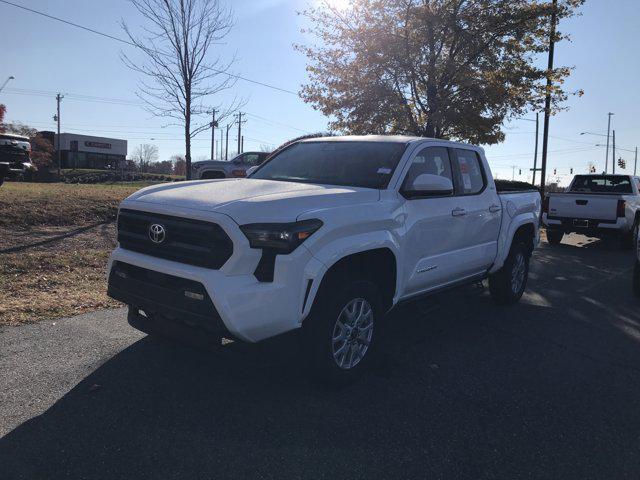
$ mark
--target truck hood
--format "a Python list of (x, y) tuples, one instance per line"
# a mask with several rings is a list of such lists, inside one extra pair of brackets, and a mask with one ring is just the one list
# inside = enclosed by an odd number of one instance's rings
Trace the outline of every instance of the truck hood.
[(161, 205), (166, 206), (168, 213), (172, 207), (222, 213), (229, 216), (239, 224), (263, 222), (291, 222), (308, 211), (374, 202), (379, 199), (379, 191), (372, 189), (349, 187), (314, 185), (301, 183), (251, 179), (221, 179), (167, 184), (145, 188), (128, 197), (123, 203), (122, 207), (144, 209), (145, 204)]

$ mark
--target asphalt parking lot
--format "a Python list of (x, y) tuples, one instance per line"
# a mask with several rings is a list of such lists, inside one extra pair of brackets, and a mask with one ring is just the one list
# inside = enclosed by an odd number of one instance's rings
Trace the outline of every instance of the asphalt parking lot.
[(638, 478), (640, 471), (640, 304), (631, 293), (632, 253), (602, 242), (584, 243), (584, 237), (571, 236), (571, 243), (552, 248), (544, 243), (534, 256), (528, 291), (522, 302), (514, 307), (495, 307), (485, 289), (474, 286), (396, 310), (383, 357), (372, 373), (353, 386), (340, 390), (325, 389), (310, 382), (297, 364), (295, 355), (273, 345), (249, 349), (231, 347), (226, 354), (218, 355), (143, 336), (127, 326), (123, 310), (101, 312), (62, 320), (0, 330), (0, 478), (470, 478)]

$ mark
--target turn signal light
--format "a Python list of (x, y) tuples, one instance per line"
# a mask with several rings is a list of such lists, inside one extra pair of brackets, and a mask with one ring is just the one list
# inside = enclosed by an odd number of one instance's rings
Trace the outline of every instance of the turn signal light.
[(618, 200), (617, 207), (617, 217), (620, 218), (624, 218), (625, 216), (625, 212), (626, 202), (623, 200)]

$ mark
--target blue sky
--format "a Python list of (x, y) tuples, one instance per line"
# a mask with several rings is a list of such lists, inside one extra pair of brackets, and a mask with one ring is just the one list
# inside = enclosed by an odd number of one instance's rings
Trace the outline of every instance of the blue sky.
[[(0, 95), (0, 102), (7, 104), (7, 121), (19, 121), (41, 129), (55, 129), (52, 117), (55, 107), (54, 91), (71, 94), (62, 104), (62, 131), (129, 139), (129, 152), (142, 142), (159, 146), (161, 160), (183, 151), (180, 128), (168, 126), (136, 105), (135, 91), (139, 78), (122, 64), (119, 53), (130, 49), (126, 45), (0, 3), (0, 13), (5, 41), (0, 68), (0, 83), (10, 74), (16, 77)], [(570, 167), (577, 173), (586, 172), (590, 161), (601, 171), (604, 167), (604, 148), (594, 146), (605, 141), (603, 137), (580, 135), (582, 131), (606, 133), (607, 112), (614, 112), (613, 122), (619, 146), (633, 150), (640, 141), (640, 94), (637, 86), (640, 70), (637, 53), (640, 30), (640, 3), (636, 0), (587, 0), (581, 16), (561, 24), (562, 30), (571, 34), (573, 41), (560, 44), (556, 51), (557, 65), (573, 65), (575, 69), (566, 86), (568, 90), (584, 89), (585, 96), (571, 99), (567, 104), (569, 110), (552, 117), (549, 151), (549, 172), (552, 177), (554, 167), (561, 182), (567, 182)], [(234, 9), (236, 23), (225, 44), (217, 47), (223, 58), (238, 57), (233, 69), (236, 74), (295, 91), (306, 81), (305, 57), (293, 49), (292, 44), (313, 42), (312, 38), (299, 33), (306, 20), (296, 13), (315, 0), (236, 0), (229, 3)], [(246, 99), (245, 150), (258, 149), (263, 145), (276, 145), (303, 132), (326, 130), (327, 119), (297, 97), (238, 80), (233, 90), (214, 102), (223, 103), (236, 95)], [(17, 3), (120, 37), (124, 36), (118, 24), (123, 17), (135, 28), (141, 21), (127, 0), (11, 0)], [(533, 157), (535, 123), (521, 120), (507, 124), (507, 139), (503, 144), (485, 147), (493, 170), (501, 178), (511, 178), (514, 164), (516, 179), (529, 180)], [(194, 140), (193, 158), (210, 157), (210, 132), (205, 132)], [(124, 102), (74, 100), (71, 95), (116, 99)], [(629, 173), (633, 168), (633, 154), (622, 151), (621, 155), (627, 160)], [(235, 129), (229, 143), (235, 142)]]

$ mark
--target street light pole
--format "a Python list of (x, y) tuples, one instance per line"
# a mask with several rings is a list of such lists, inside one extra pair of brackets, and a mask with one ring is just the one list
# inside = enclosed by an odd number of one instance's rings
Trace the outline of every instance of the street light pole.
[(615, 176), (615, 171), (616, 161), (615, 157), (616, 143), (615, 129), (614, 128), (612, 137), (613, 143), (613, 156), (612, 161), (613, 167), (613, 173)]
[[(610, 131), (611, 121), (611, 117), (615, 114), (610, 112), (608, 114), (608, 119), (607, 140), (606, 146), (605, 165), (605, 174), (607, 173), (608, 165), (609, 142)], [(615, 157), (614, 160), (615, 162)]]
[(545, 190), (545, 182), (547, 162), (549, 127), (549, 123), (551, 107), (551, 94), (552, 80), (551, 76), (553, 68), (556, 30), (557, 10), (557, 0), (552, 0), (551, 22), (549, 40), (549, 49), (546, 90), (544, 117), (543, 146), (541, 172), (541, 193), (544, 198)]
[(0, 85), (0, 93), (9, 82), (11, 80), (15, 79), (15, 77), (13, 76), (9, 76), (2, 85), (1, 87)]
[(211, 159), (215, 161), (215, 129), (217, 125), (215, 116), (216, 114), (216, 109), (213, 109), (212, 112), (211, 133)]
[(536, 112), (536, 132), (534, 156), (533, 175), (533, 179), (532, 184), (535, 186), (536, 177), (537, 165), (538, 145), (539, 133), (539, 112)]
[(634, 177), (636, 174), (637, 170), (638, 152), (638, 147), (635, 148), (635, 153), (634, 170)]
[(62, 98), (64, 98), (59, 92), (56, 96), (57, 106), (57, 112), (56, 116), (57, 126), (57, 168), (58, 178), (60, 181), (61, 175), (61, 147), (60, 143), (61, 139), (60, 137), (61, 131), (60, 133), (61, 127), (60, 129), (61, 124), (60, 113), (60, 103)]

